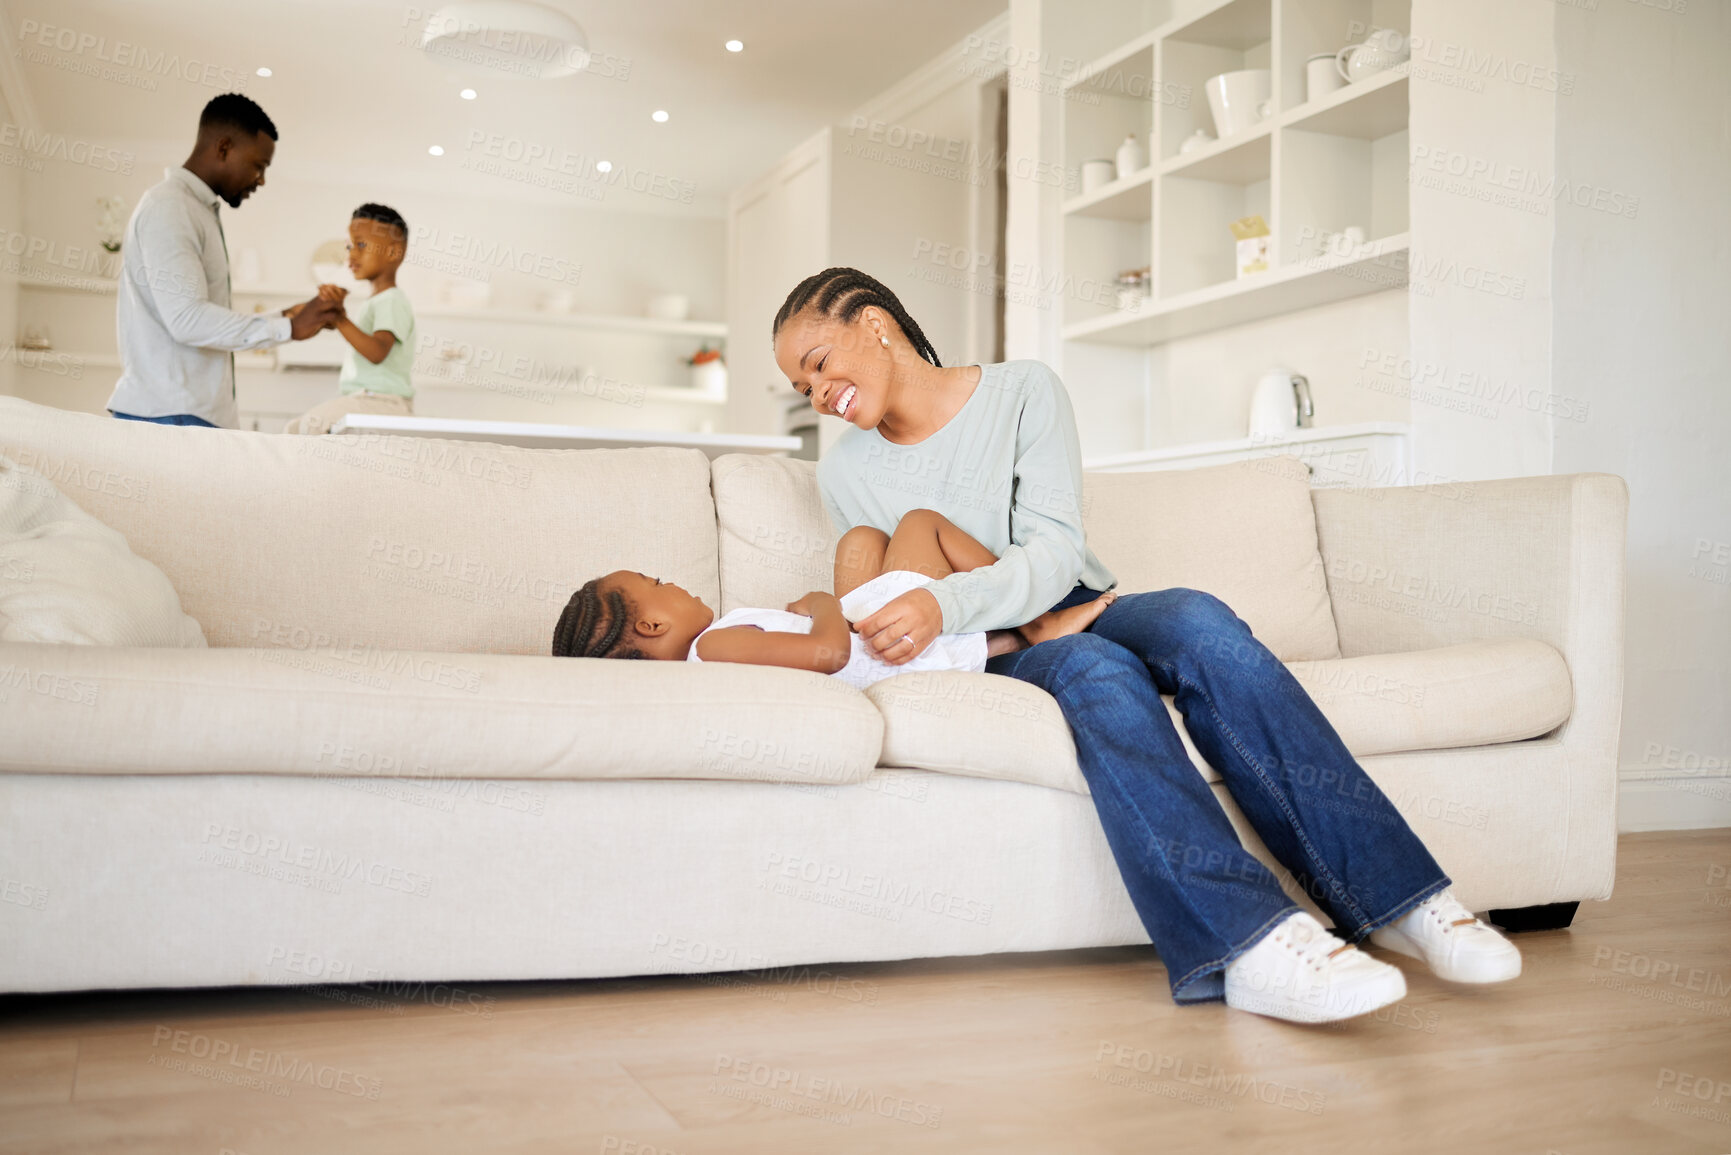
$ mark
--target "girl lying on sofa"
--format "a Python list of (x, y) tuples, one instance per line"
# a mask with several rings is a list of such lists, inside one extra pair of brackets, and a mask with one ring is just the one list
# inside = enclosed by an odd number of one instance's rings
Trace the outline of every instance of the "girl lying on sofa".
[(859, 689), (897, 674), (934, 670), (983, 671), (987, 658), (1086, 630), (1116, 597), (1111, 592), (1080, 606), (1048, 612), (1017, 629), (941, 636), (916, 659), (895, 666), (883, 662), (851, 627), (901, 594), (952, 574), (991, 565), (999, 559), (940, 513), (916, 509), (903, 517), (892, 536), (867, 525), (848, 530), (837, 544), (833, 594), (813, 590), (784, 609), (739, 608), (716, 620), (713, 610), (683, 588), (624, 569), (590, 581), (573, 593), (556, 626), (552, 647), (553, 656), (730, 662), (799, 668), (834, 675)]

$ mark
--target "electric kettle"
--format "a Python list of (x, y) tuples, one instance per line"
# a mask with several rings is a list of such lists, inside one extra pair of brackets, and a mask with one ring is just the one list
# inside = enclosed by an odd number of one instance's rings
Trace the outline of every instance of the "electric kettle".
[(1250, 410), (1249, 435), (1252, 439), (1287, 435), (1299, 428), (1308, 428), (1313, 426), (1314, 409), (1307, 378), (1284, 369), (1274, 369), (1262, 376), (1253, 393)]

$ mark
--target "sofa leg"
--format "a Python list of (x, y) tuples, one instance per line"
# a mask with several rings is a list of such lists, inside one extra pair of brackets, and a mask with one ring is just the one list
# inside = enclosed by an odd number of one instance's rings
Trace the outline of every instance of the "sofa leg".
[(1563, 902), (1518, 908), (1489, 910), (1489, 921), (1511, 933), (1564, 929), (1569, 926), (1579, 906), (1579, 902)]

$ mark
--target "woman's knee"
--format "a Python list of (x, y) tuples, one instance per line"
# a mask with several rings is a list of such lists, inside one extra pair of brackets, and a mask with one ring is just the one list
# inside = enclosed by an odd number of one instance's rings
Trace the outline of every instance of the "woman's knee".
[(1094, 681), (1127, 676), (1146, 677), (1148, 672), (1136, 655), (1118, 643), (1092, 633), (1085, 632), (1041, 642), (1034, 650), (1060, 681), (1068, 683), (1084, 680)]

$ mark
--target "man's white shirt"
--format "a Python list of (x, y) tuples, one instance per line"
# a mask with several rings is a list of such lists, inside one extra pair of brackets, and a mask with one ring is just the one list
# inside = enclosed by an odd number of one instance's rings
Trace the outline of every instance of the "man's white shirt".
[(165, 179), (144, 193), (129, 222), (123, 245), (117, 307), (117, 337), (123, 369), (107, 408), (143, 418), (189, 413), (226, 428), (239, 427), (231, 353), (276, 345), (291, 339), (291, 321), (279, 313), (256, 315), (232, 311), (228, 256), (219, 218), (217, 195), (200, 179), (182, 166), (165, 170)]

